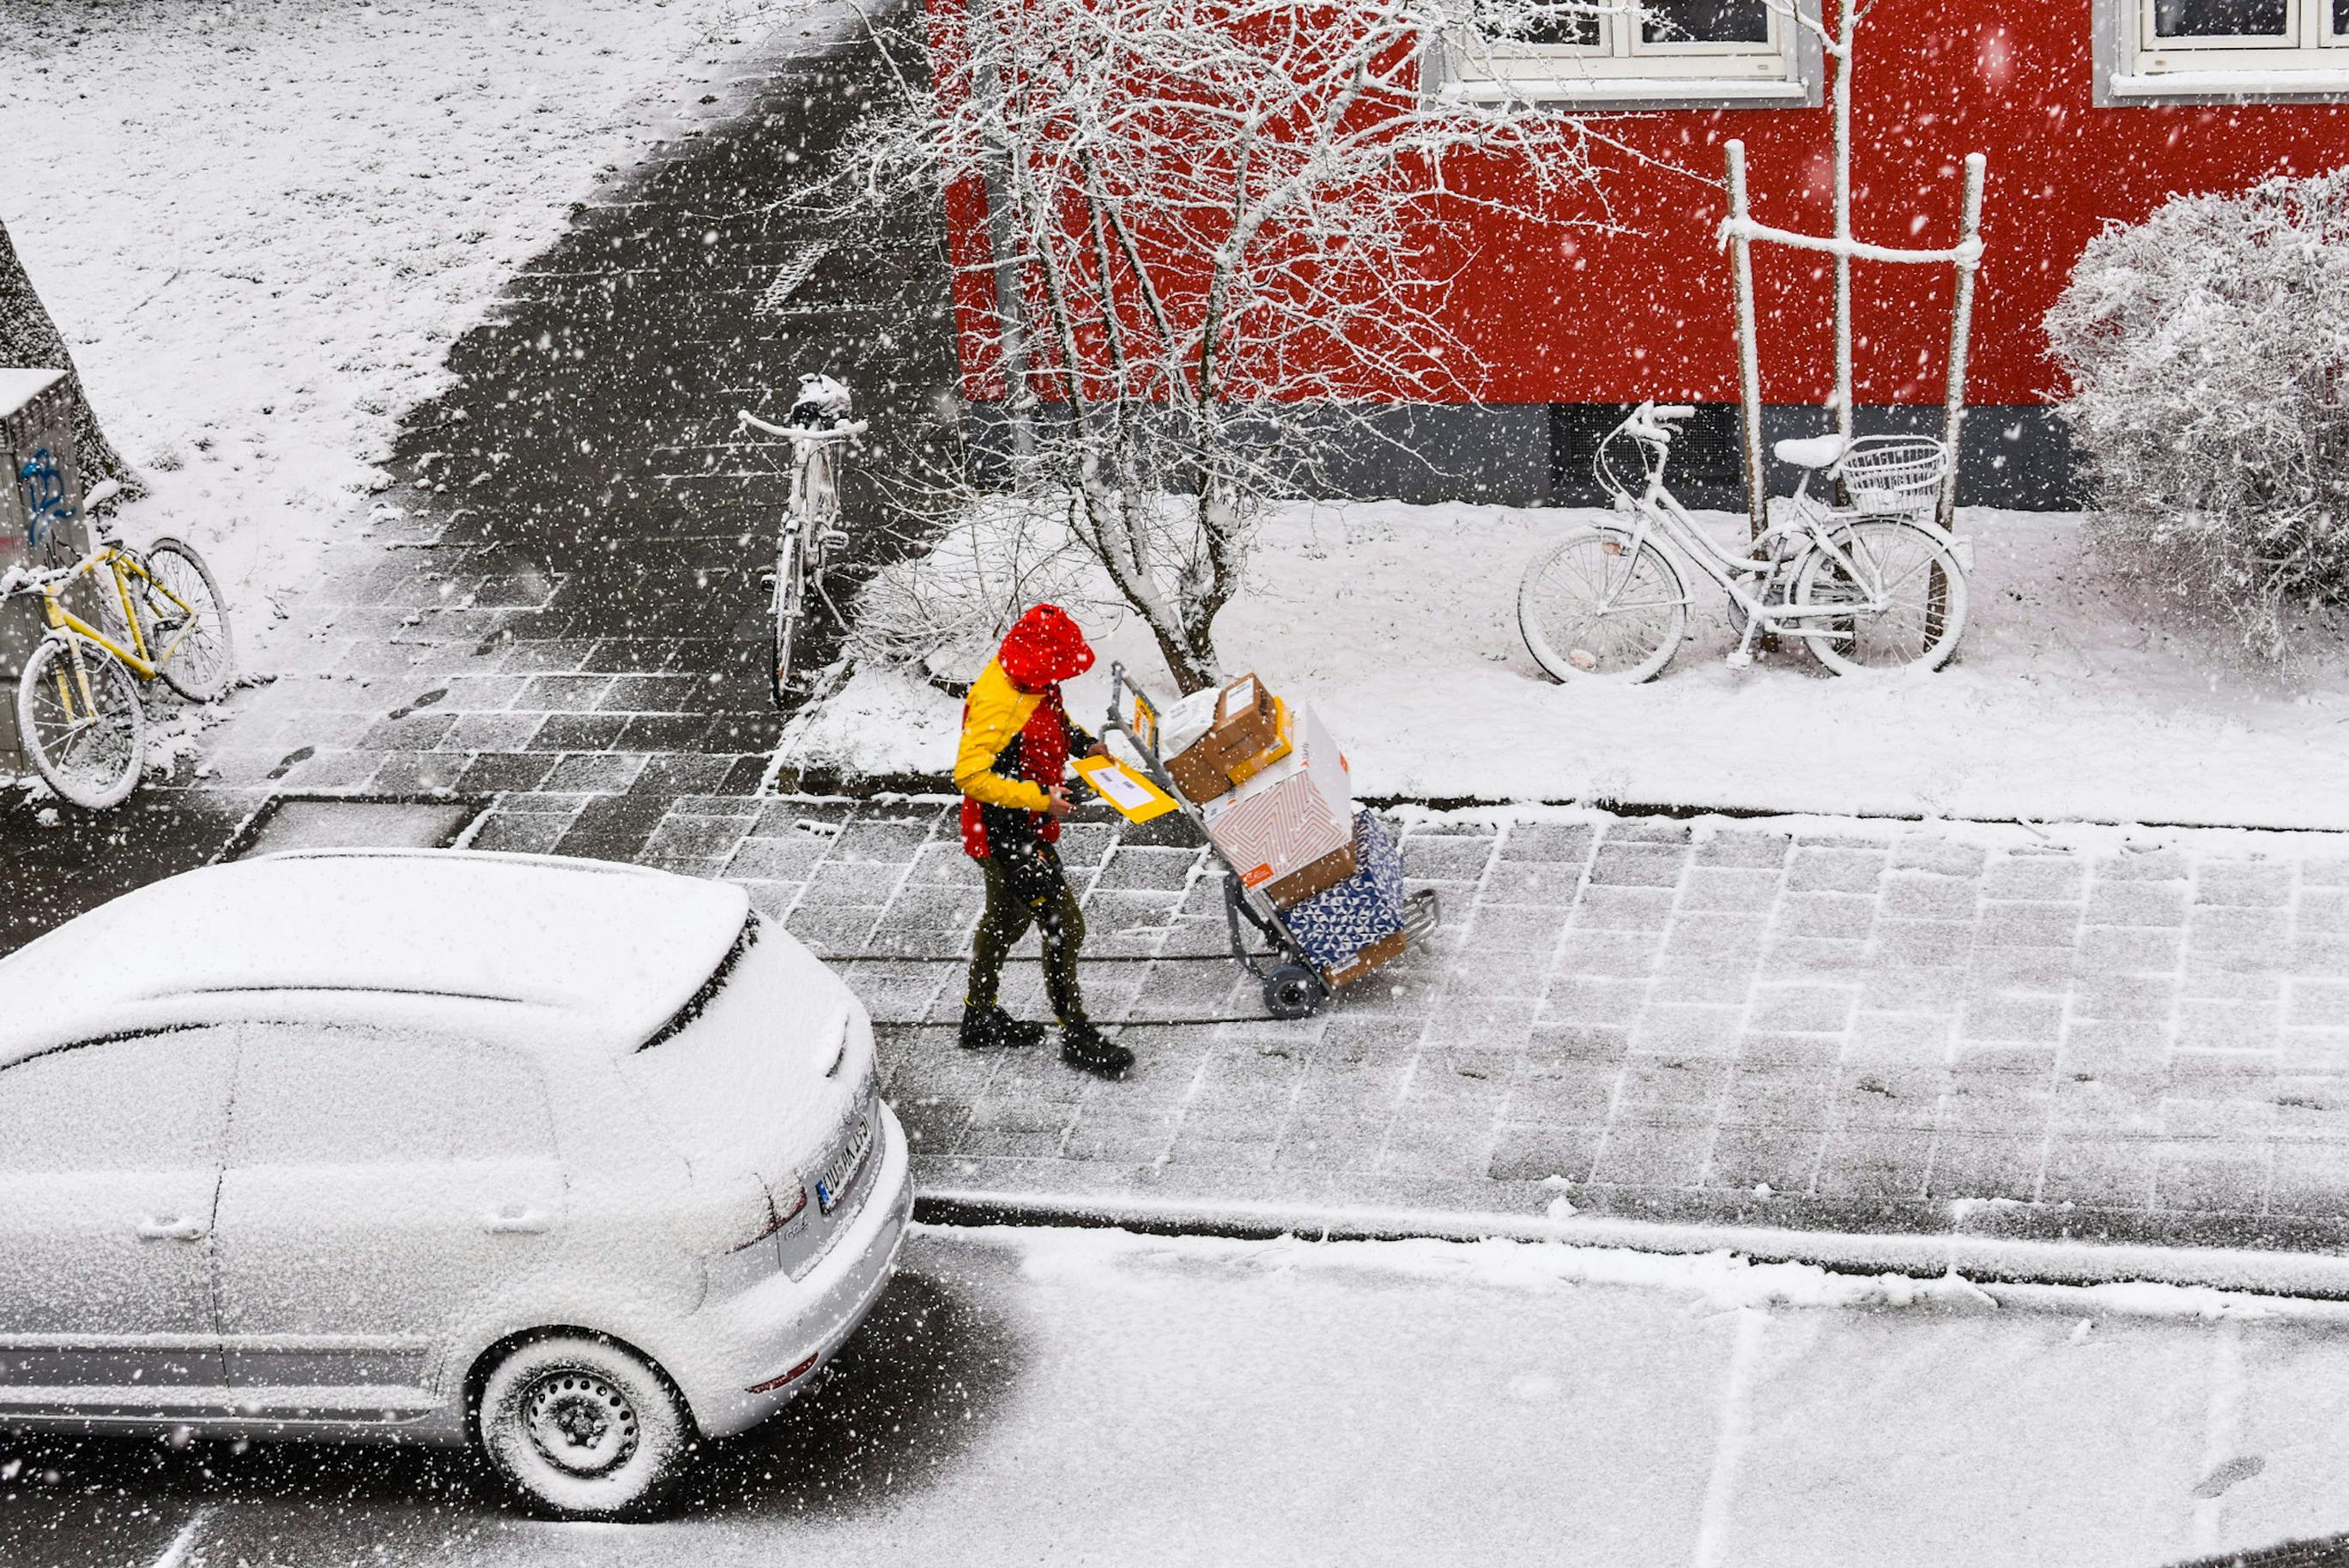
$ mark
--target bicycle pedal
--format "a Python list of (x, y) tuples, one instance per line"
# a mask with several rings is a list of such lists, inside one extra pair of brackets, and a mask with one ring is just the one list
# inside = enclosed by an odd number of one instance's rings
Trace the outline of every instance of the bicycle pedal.
[(1731, 668), (1742, 670), (1751, 667), (1754, 661), (1754, 656), (1749, 651), (1740, 648), (1730, 652), (1725, 657), (1724, 663)]
[(850, 536), (843, 530), (829, 529), (821, 531), (816, 540), (821, 550), (829, 551), (845, 547), (850, 542)]

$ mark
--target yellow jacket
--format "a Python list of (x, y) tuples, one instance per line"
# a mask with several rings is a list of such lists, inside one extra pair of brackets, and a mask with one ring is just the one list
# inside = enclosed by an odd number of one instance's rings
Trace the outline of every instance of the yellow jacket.
[(991, 661), (970, 688), (966, 700), (963, 727), (953, 774), (956, 787), (966, 796), (987, 805), (1036, 811), (1047, 810), (1050, 803), (1045, 789), (1034, 783), (1005, 777), (993, 770), (999, 755), (1024, 729), (1043, 697), (1041, 693), (1027, 693), (1015, 686), (998, 661)]

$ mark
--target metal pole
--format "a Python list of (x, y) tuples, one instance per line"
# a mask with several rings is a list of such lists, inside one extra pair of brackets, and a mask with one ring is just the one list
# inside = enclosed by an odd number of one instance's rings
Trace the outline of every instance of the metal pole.
[(1757, 539), (1767, 528), (1766, 500), (1763, 461), (1756, 316), (1750, 242), (1744, 231), (1748, 207), (1744, 143), (1731, 139), (1725, 147), (1726, 174), (1733, 234), (1744, 464), (1748, 494), (1751, 533)]
[(1937, 522), (1946, 531), (1952, 531), (1959, 482), (1959, 460), (1974, 284), (1981, 260), (1965, 254), (1979, 240), (1986, 168), (1986, 155), (1978, 151), (1966, 157), (1963, 203), (1945, 400), (1944, 444), (1950, 457), (1937, 509)]
[(1836, 389), (1837, 430), (1847, 441), (1855, 435), (1852, 263), (1848, 248), (1854, 238), (1852, 221), (1851, 141), (1852, 88), (1855, 66), (1857, 0), (1838, 0), (1839, 43), (1834, 108), (1834, 189), (1836, 237), (1841, 248), (1836, 257)]

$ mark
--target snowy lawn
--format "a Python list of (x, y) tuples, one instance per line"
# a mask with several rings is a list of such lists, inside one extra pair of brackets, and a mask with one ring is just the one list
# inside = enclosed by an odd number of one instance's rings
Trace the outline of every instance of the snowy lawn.
[(154, 480), (154, 498), (125, 518), (131, 535), (183, 531), (212, 556), (251, 639), (269, 620), (255, 601), (301, 583), (325, 542), (354, 526), (402, 410), (441, 388), (445, 348), (484, 311), (505, 277), (562, 232), (568, 206), (661, 138), (683, 133), (735, 57), (802, 7), (801, 0), (257, 0), (136, 5), (93, 0), (8, 1), (0, 54), (14, 88), (0, 102), (0, 215), (75, 353), (99, 416), (126, 457)]
[[(1350, 754), (1358, 791), (1372, 796), (1677, 804), (1722, 809), (2349, 828), (2349, 698), (2338, 657), (2288, 678), (2234, 664), (2130, 604), (2081, 552), (2077, 515), (1967, 511), (1960, 526), (1977, 542), (1970, 619), (1959, 659), (1940, 673), (1862, 681), (1832, 676), (1798, 649), (1732, 671), (1722, 658), (1735, 644), (1715, 590), (1691, 573), (1700, 606), (1677, 658), (1655, 682), (1639, 686), (1561, 687), (1537, 670), (1517, 634), (1514, 599), (1523, 567), (1566, 527), (1598, 514), (1464, 505), (1359, 504), (1290, 507), (1268, 523), (1252, 564), (1253, 590), (1218, 622), (1218, 643), (1229, 671), (1257, 670), (1278, 692), (1318, 706)], [(943, 773), (950, 765), (959, 709), (956, 700), (895, 670), (864, 667), (786, 735), (788, 763), (858, 773)], [(1102, 712), (1111, 657), (1171, 696), (1162, 663), (1137, 617), (1082, 611), (1108, 656), (1071, 691), (1072, 707), (1088, 725)], [(1706, 521), (1728, 538), (1744, 520), (1713, 513)]]

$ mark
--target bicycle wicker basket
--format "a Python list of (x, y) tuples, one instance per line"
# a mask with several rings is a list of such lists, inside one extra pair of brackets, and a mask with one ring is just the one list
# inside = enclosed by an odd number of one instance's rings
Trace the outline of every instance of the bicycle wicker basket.
[(1871, 514), (1911, 515), (1932, 511), (1948, 469), (1950, 455), (1942, 442), (1927, 437), (1873, 436), (1856, 438), (1836, 470), (1856, 510)]

